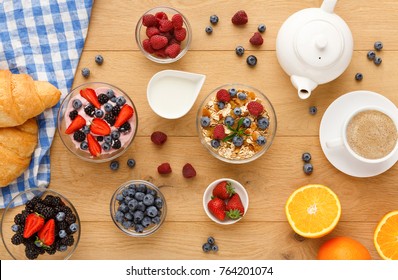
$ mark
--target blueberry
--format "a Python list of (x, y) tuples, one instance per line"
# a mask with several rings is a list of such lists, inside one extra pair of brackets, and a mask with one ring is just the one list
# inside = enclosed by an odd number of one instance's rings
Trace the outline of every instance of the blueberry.
[(112, 138), (111, 135), (108, 135), (104, 136), (104, 141), (109, 144), (113, 143), (112, 142)]
[(137, 209), (136, 210), (144, 212), (146, 210), (146, 206), (144, 205), (142, 201), (139, 201), (137, 207)]
[(247, 97), (245, 93), (243, 92), (239, 92), (237, 96), (238, 96), (238, 99), (242, 100), (246, 100)]
[(143, 211), (142, 211), (136, 210), (138, 211), (135, 211), (133, 215), (134, 217), (134, 222), (135, 224), (139, 224), (141, 222), (144, 217), (144, 215)]
[(98, 118), (102, 118), (104, 116), (104, 112), (102, 110), (98, 109), (96, 109), (94, 114), (96, 114), (94, 115)]
[(246, 60), (247, 64), (252, 67), (256, 65), (257, 64), (257, 60), (256, 56), (252, 55), (249, 55)]
[(111, 112), (113, 108), (113, 106), (109, 103), (105, 103), (104, 106), (104, 110), (107, 112)]
[(264, 33), (266, 31), (266, 27), (265, 24), (259, 24), (258, 27), (258, 31), (262, 33)]
[(101, 145), (101, 146), (104, 152), (105, 151), (106, 152), (110, 150), (111, 149), (111, 145), (109, 143), (105, 142)]
[(73, 223), (69, 225), (69, 230), (73, 233), (77, 231), (78, 229), (78, 227), (76, 223)]
[(161, 217), (157, 216), (151, 219), (152, 223), (157, 224), (161, 223), (160, 222), (160, 218)]
[(376, 56), (376, 55), (375, 51), (371, 51), (373, 50), (369, 51), (368, 50), (367, 57), (369, 60), (374, 60)]
[(153, 198), (157, 197), (157, 192), (153, 189), (151, 189), (147, 188), (147, 190), (146, 194), (151, 194), (151, 195), (155, 197)]
[(236, 116), (240, 116), (242, 113), (242, 111), (240, 107), (236, 107), (236, 109), (235, 107), (233, 111)]
[(237, 147), (241, 147), (243, 144), (243, 138), (241, 136), (235, 135), (232, 140), (233, 144)]
[(56, 215), (56, 220), (60, 222), (61, 222), (65, 219), (65, 215), (66, 216), (64, 212), (58, 212)]
[(95, 61), (98, 65), (102, 65), (102, 64), (104, 60), (102, 56), (103, 55), (96, 55), (95, 57)]
[(67, 236), (67, 235), (66, 231), (62, 229), (62, 230), (59, 231), (58, 236), (61, 238), (63, 238)]
[(142, 233), (144, 231), (144, 227), (140, 224), (136, 224), (135, 227), (135, 231), (138, 233)]
[(376, 65), (380, 65), (382, 63), (382, 59), (381, 58), (376, 56), (374, 60), (374, 62)]
[(211, 245), (208, 243), (206, 243), (202, 245), (202, 249), (204, 252), (208, 252), (211, 251)]
[(214, 238), (210, 236), (209, 238), (208, 236), (207, 242), (211, 245), (215, 244), (215, 239)]
[(257, 125), (260, 129), (264, 130), (268, 128), (269, 124), (269, 120), (265, 117), (260, 117), (257, 121)]
[(212, 139), (211, 142), (211, 146), (216, 149), (220, 147), (220, 141), (216, 139)]
[(115, 215), (115, 220), (120, 223), (124, 220), (124, 213), (120, 211), (117, 211)]
[(305, 163), (303, 167), (303, 170), (305, 174), (310, 175), (313, 171), (313, 165), (310, 163)]
[(145, 212), (147, 216), (151, 217), (152, 218), (158, 215), (158, 210), (155, 206), (151, 206), (147, 208)]
[(138, 201), (143, 201), (145, 194), (146, 193), (140, 192), (137, 191), (134, 196), (134, 198)]
[(110, 98), (110, 101), (114, 103), (116, 103), (116, 99), (117, 100), (115, 96), (114, 96)]
[(106, 94), (110, 100), (113, 96), (114, 98), (114, 91), (112, 89), (108, 89), (106, 93)]
[(143, 199), (143, 201), (144, 205), (149, 206), (153, 205), (154, 203), (154, 199), (155, 199), (153, 195), (149, 194), (146, 194)]
[(217, 24), (219, 20), (218, 16), (216, 15), (211, 15), (210, 18), (210, 23), (215, 24)]
[(120, 132), (116, 130), (115, 130), (111, 132), (111, 136), (113, 140), (114, 139), (115, 140), (120, 138)]
[(58, 247), (58, 251), (63, 252), (67, 250), (67, 246), (65, 245), (61, 245)]
[(147, 188), (145, 184), (138, 184), (136, 188), (137, 192), (147, 193), (145, 192), (147, 192)]
[(129, 210), (135, 211), (136, 210), (138, 205), (138, 201), (135, 199), (133, 199), (128, 202), (128, 206)]
[(204, 127), (208, 127), (210, 124), (210, 118), (206, 116), (204, 117), (202, 117), (201, 120), (201, 126)]
[(87, 125), (85, 125), (82, 129), (82, 131), (86, 134), (90, 133), (90, 127)]
[(90, 70), (87, 68), (83, 68), (81, 71), (83, 77), (88, 78), (90, 75)]
[(124, 199), (124, 202), (128, 204), (128, 202), (132, 200), (132, 197), (128, 196), (127, 195)]
[(163, 206), (163, 199), (159, 197), (158, 196), (155, 200), (155, 202), (154, 202), (156, 207), (159, 209), (161, 209)]
[(88, 145), (87, 141), (84, 141), (80, 143), (80, 148), (83, 150), (87, 150), (88, 149)]
[(124, 218), (129, 221), (132, 221), (133, 219), (133, 215), (129, 212), (128, 212), (124, 214)]
[(132, 168), (135, 167), (136, 162), (135, 161), (134, 159), (128, 159), (127, 162), (128, 167)]
[(147, 228), (150, 224), (151, 226), (152, 221), (150, 217), (146, 216), (145, 216), (141, 222), (141, 225), (145, 228)]
[(237, 46), (235, 50), (236, 54), (239, 56), (243, 56), (243, 55), (245, 51), (245, 49), (241, 46)]
[(205, 29), (205, 31), (207, 34), (211, 34), (213, 32), (213, 28), (211, 26), (207, 26)]
[(123, 212), (124, 213), (128, 212), (129, 208), (128, 208), (127, 204), (123, 203), (119, 205), (118, 210), (119, 211)]
[(16, 224), (14, 224), (11, 226), (11, 230), (14, 232), (17, 232), (20, 228), (20, 226)]
[(126, 103), (126, 99), (122, 96), (120, 96), (116, 98), (116, 104), (121, 107)]
[(120, 193), (116, 195), (116, 200), (120, 202), (123, 201), (124, 197), (123, 198), (123, 194), (120, 194)]
[(122, 223), (122, 225), (125, 229), (129, 229), (131, 226), (132, 228), (133, 222), (128, 220), (124, 220)]
[(315, 115), (317, 112), (317, 107), (315, 106), (310, 106), (309, 108), (309, 112), (311, 115)]
[(243, 126), (247, 128), (251, 126), (251, 122), (250, 118), (245, 117), (243, 120)]
[(360, 81), (363, 79), (363, 74), (361, 73), (356, 73), (355, 78), (355, 80)]
[(127, 196), (133, 198), (136, 192), (136, 190), (134, 189), (129, 189), (131, 188), (127, 189)]
[(82, 107), (82, 102), (78, 99), (74, 99), (72, 103), (72, 107), (77, 110)]
[(119, 167), (119, 162), (117, 161), (112, 161), (110, 164), (110, 169), (113, 170), (117, 170)]
[(129, 185), (128, 186), (128, 190), (132, 190), (136, 191), (136, 185), (135, 184), (131, 184)]
[(219, 248), (218, 247), (215, 243), (213, 246), (212, 244), (211, 250), (215, 252), (217, 252)]
[(262, 146), (266, 144), (266, 138), (263, 136), (261, 135), (257, 138), (256, 143), (261, 146)]
[(229, 88), (229, 93), (231, 97), (235, 97), (237, 94), (237, 90), (235, 88), (231, 88), (230, 90)]
[(302, 160), (307, 163), (310, 162), (311, 158), (311, 154), (308, 152), (304, 152), (302, 155)]
[(229, 126), (233, 126), (234, 124), (234, 120), (231, 116), (227, 116), (224, 121), (225, 125)]
[(376, 41), (374, 44), (374, 46), (375, 50), (379, 51), (382, 50), (383, 46), (383, 43), (380, 41)]
[(217, 105), (219, 106), (217, 107), (221, 110), (224, 109), (225, 105), (224, 102), (220, 101), (219, 101)]

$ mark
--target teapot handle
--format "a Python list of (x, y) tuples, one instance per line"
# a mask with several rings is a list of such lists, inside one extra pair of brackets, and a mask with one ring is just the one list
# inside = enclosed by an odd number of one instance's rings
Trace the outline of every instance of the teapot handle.
[(330, 13), (334, 13), (334, 9), (336, 4), (337, 4), (337, 0), (324, 0), (321, 6), (321, 9), (325, 11), (326, 12)]

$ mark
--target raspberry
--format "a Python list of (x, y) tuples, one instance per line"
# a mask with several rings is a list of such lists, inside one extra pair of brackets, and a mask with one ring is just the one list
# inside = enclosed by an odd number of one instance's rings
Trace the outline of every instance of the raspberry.
[(151, 54), (155, 52), (155, 51), (152, 47), (150, 43), (150, 40), (149, 39), (145, 39), (142, 43), (143, 47), (143, 49), (147, 52)]
[(256, 101), (252, 101), (248, 103), (247, 108), (250, 114), (251, 114), (256, 117), (260, 115), (263, 111), (264, 109), (263, 105)]
[(144, 15), (142, 19), (142, 24), (147, 27), (157, 26), (156, 25), (158, 24), (157, 20), (155, 16), (151, 14), (146, 14), (148, 15)]
[(158, 169), (158, 173), (161, 174), (168, 174), (172, 172), (171, 167), (169, 163), (161, 163), (163, 164), (159, 165), (157, 169)]
[(161, 48), (163, 49), (156, 50), (154, 53), (155, 55), (161, 58), (167, 58), (167, 56), (165, 52), (165, 48)]
[(165, 53), (165, 54), (171, 58), (173, 58), (177, 57), (181, 50), (181, 48), (179, 44), (172, 44), (167, 47), (166, 46)]
[(214, 128), (213, 133), (213, 138), (216, 139), (220, 139), (218, 140), (224, 139), (226, 135), (225, 133), (224, 126), (221, 124), (219, 124)]
[(169, 45), (175, 44), (179, 44), (180, 46), (181, 42), (177, 40), (173, 37), (173, 39), (172, 37), (169, 41)]
[(148, 27), (146, 30), (146, 34), (148, 38), (150, 38), (155, 35), (159, 35), (160, 33), (159, 29), (156, 27)]
[(230, 95), (226, 89), (221, 89), (217, 92), (216, 97), (219, 101), (226, 103), (229, 102), (231, 98)]
[(259, 32), (255, 32), (253, 36), (251, 37), (249, 41), (252, 45), (259, 46), (263, 44), (263, 39), (260, 33)]
[(174, 16), (173, 14), (172, 21), (174, 28), (179, 29), (181, 29), (183, 25), (183, 19), (181, 15), (179, 14), (175, 14)]
[(191, 178), (196, 176), (196, 172), (194, 168), (190, 163), (186, 163), (184, 166), (182, 171), (184, 178)]
[(161, 49), (167, 45), (168, 43), (168, 39), (164, 36), (159, 35), (155, 35), (150, 38), (150, 43), (153, 49), (157, 50)]
[(167, 14), (166, 14), (163, 12), (157, 12), (155, 15), (156, 18), (158, 22), (161, 20), (167, 20), (168, 18)]
[(173, 23), (169, 20), (160, 20), (159, 23), (159, 30), (162, 32), (168, 32), (174, 28)]
[(186, 36), (186, 29), (184, 28), (180, 28), (182, 29), (175, 29), (174, 31), (174, 35), (176, 40), (181, 41), (185, 40)]
[(154, 131), (151, 136), (151, 140), (154, 144), (159, 145), (161, 145), (165, 143), (167, 139), (167, 135), (164, 133), (160, 131)]
[(237, 12), (236, 12), (234, 16), (233, 16), (231, 20), (234, 25), (243, 25), (247, 23), (248, 21), (248, 17), (245, 11), (241, 10)]

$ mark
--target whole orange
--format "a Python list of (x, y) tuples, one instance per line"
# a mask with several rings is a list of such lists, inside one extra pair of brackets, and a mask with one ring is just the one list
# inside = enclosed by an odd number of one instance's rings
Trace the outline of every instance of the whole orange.
[(370, 254), (366, 247), (365, 247), (359, 242), (353, 239), (346, 237), (335, 237), (325, 242), (319, 249), (317, 258), (320, 260), (370, 260), (371, 258)]

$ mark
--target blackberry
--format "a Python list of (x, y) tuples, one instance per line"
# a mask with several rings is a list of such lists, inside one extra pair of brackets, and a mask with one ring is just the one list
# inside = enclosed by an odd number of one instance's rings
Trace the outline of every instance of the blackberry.
[[(25, 250), (25, 254), (28, 259), (36, 259), (41, 252), (40, 248), (35, 245), (34, 242), (30, 242), (32, 243), (27, 243), (26, 246)], [(41, 249), (43, 249), (42, 247)]]
[(52, 255), (56, 253), (56, 247), (52, 245), (53, 246), (48, 247), (46, 250), (46, 252), (50, 255)]
[(75, 141), (79, 142), (83, 142), (86, 138), (86, 134), (80, 130), (79, 130), (75, 132), (74, 131), (73, 137)]
[(91, 104), (87, 105), (84, 109), (85, 113), (89, 116), (93, 117), (95, 113), (95, 107), (92, 105)]
[(56, 208), (54, 207), (60, 206), (61, 202), (61, 199), (58, 197), (51, 195), (47, 195), (43, 201), (44, 204), (51, 207)]
[(23, 215), (20, 213), (18, 214), (14, 217), (14, 223), (17, 225), (23, 225), (25, 220), (24, 218), (23, 220)]
[(108, 102), (109, 101), (109, 97), (105, 94), (100, 94), (99, 93), (98, 98), (99, 103), (103, 105), (104, 104)]
[(44, 207), (41, 213), (41, 215), (43, 215), (45, 219), (46, 220), (52, 218), (54, 218), (55, 214), (56, 214), (53, 209), (54, 208), (52, 208), (48, 206), (47, 206), (45, 207)]
[(61, 245), (72, 246), (74, 243), (74, 239), (73, 235), (69, 235), (65, 237), (66, 238), (61, 239), (59, 244)]
[(69, 117), (72, 121), (73, 120), (77, 117), (78, 113), (77, 110), (74, 110), (69, 113)]
[(76, 216), (72, 213), (65, 213), (66, 215), (65, 220), (68, 224), (69, 225), (76, 222)]
[(69, 209), (71, 208), (65, 205), (62, 209), (62, 213), (63, 212), (67, 215), (68, 214), (72, 214), (73, 213), (71, 209)]
[(115, 105), (112, 109), (111, 113), (112, 112), (114, 116), (118, 116), (120, 112), (121, 109), (119, 105)]
[(30, 212), (32, 212), (33, 211), (36, 204), (41, 201), (40, 197), (36, 197), (38, 196), (35, 197), (27, 202), (25, 206), (25, 209)]
[(114, 140), (112, 147), (112, 148), (116, 149), (120, 149), (121, 147), (121, 143), (119, 139), (115, 139), (117, 140)]
[(114, 113), (109, 113), (107, 114), (106, 114), (104, 118), (106, 122), (108, 122), (109, 125), (112, 126), (115, 124), (116, 118), (113, 114)]
[(45, 204), (41, 203), (37, 203), (34, 208), (34, 212), (39, 213), (37, 214), (41, 214), (42, 213), (44, 208), (47, 207)]
[(98, 142), (102, 142), (104, 139), (104, 137), (102, 136), (97, 136), (97, 140)]
[(128, 122), (126, 122), (120, 126), (119, 129), (120, 132), (126, 132), (130, 131), (131, 127), (130, 123)]
[(57, 226), (59, 230), (66, 230), (69, 226), (69, 225), (65, 220), (61, 222), (57, 222), (56, 226)]
[(23, 242), (23, 238), (22, 234), (18, 233), (17, 233), (13, 235), (11, 239), (11, 243), (15, 245), (19, 245)]

